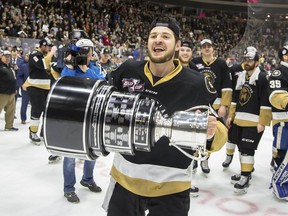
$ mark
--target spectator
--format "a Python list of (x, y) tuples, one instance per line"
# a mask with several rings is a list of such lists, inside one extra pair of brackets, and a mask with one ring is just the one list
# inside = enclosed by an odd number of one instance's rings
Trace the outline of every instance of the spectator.
[(17, 47), (13, 47), (11, 51), (11, 55), (12, 55), (10, 63), (12, 67), (16, 74), (17, 84), (17, 92), (15, 101), (17, 101), (17, 99), (20, 95), (21, 97), (20, 86), (21, 86), (19, 82), (21, 81), (18, 80), (18, 76), (17, 76), (20, 65), (23, 63), (23, 59), (19, 57), (17, 49)]
[(21, 124), (26, 124), (27, 116), (27, 108), (30, 100), (29, 96), (26, 91), (25, 92), (22, 88), (23, 83), (24, 84), (27, 79), (29, 75), (29, 69), (28, 62), (30, 53), (26, 53), (25, 52), (23, 61), (19, 68), (17, 75), (18, 84), (21, 88), (22, 96), (21, 107), (20, 114), (21, 120)]
[(0, 114), (4, 108), (5, 112), (5, 130), (10, 131), (18, 131), (18, 128), (13, 127), (14, 121), (14, 117), (16, 105), (15, 104), (15, 99), (16, 89), (17, 83), (15, 73), (13, 69), (10, 65), (9, 63), (11, 59), (11, 52), (7, 50), (6, 49), (3, 53), (1, 57), (0, 66)]

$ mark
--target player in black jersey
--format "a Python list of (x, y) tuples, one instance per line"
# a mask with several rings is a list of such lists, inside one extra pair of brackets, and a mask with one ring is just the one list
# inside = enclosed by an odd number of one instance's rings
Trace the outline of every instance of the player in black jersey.
[[(231, 130), (230, 128), (228, 135), (228, 140), (226, 144), (226, 158), (222, 165), (224, 168), (228, 168), (230, 165), (233, 159), (234, 153), (237, 145), (235, 144), (237, 143), (232, 143), (231, 134), (232, 128)], [(232, 88), (235, 89), (236, 84), (238, 76), (241, 73), (245, 70), (244, 65), (245, 62), (243, 62), (239, 64), (234, 64), (234, 65), (230, 67), (230, 72), (232, 80)], [(245, 49), (247, 53), (247, 51), (253, 52), (257, 52), (257, 50), (255, 47), (251, 46), (250, 46)], [(260, 71), (265, 74), (266, 74), (266, 71), (259, 66)], [(231, 128), (233, 127), (233, 122), (231, 122)]]
[[(214, 52), (213, 45), (212, 41), (209, 39), (205, 39), (200, 42), (201, 48), (201, 52), (202, 56), (192, 59), (192, 62), (196, 64), (198, 71), (205, 75), (209, 79), (216, 90), (218, 95), (216, 99), (212, 101), (213, 107), (217, 112), (219, 116), (225, 118), (227, 114), (228, 108), (230, 106), (232, 95), (232, 83), (230, 74), (229, 69), (225, 60), (221, 58), (214, 56)], [(210, 173), (210, 169), (208, 165), (208, 157), (207, 160), (202, 161), (200, 165), (201, 165), (202, 171), (207, 174)], [(194, 165), (196, 172), (197, 165)]]
[[(135, 156), (123, 155), (116, 152), (111, 173), (111, 183), (108, 189), (103, 207), (107, 209), (109, 216), (126, 216), (145, 215), (145, 210), (149, 209), (149, 214), (160, 216), (187, 216), (190, 206), (191, 168), (191, 159), (183, 155), (180, 151), (173, 147), (169, 146), (169, 139), (163, 136), (155, 144), (150, 152), (145, 152), (135, 151)], [(113, 79), (113, 85), (117, 87), (119, 91), (140, 93), (142, 95), (152, 97), (156, 99), (165, 106), (165, 113), (170, 116), (176, 111), (184, 110), (197, 105), (207, 105), (216, 97), (215, 91), (206, 78), (201, 74), (182, 66), (175, 58), (175, 51), (180, 49), (180, 39), (179, 41), (180, 29), (178, 24), (174, 18), (162, 17), (164, 18), (156, 18), (151, 24), (149, 29), (148, 46), (147, 44), (150, 61), (127, 61), (122, 64), (111, 74)], [(208, 125), (208, 138), (213, 138), (210, 142), (211, 146), (210, 150), (214, 151), (217, 144), (224, 145), (227, 139), (227, 132), (225, 126), (210, 115)]]
[(233, 120), (233, 127), (229, 130), (232, 130), (232, 137), (231, 141), (236, 144), (239, 150), (241, 170), (240, 175), (235, 175), (231, 177), (231, 182), (234, 183), (234, 189), (235, 193), (246, 193), (250, 184), (249, 181), (251, 178), (251, 173), (254, 167), (254, 155), (264, 131), (265, 127), (270, 125), (271, 117), (271, 109), (268, 98), (268, 82), (266, 74), (261, 72), (259, 66), (259, 55), (256, 51), (256, 49), (249, 48), (245, 49), (243, 67), (244, 65), (244, 71), (235, 74), (235, 85), (233, 92), (232, 102), (229, 111), (229, 115), (227, 121), (227, 126), (231, 128)]
[[(288, 199), (288, 192), (287, 194), (288, 183), (280, 182), (279, 179), (284, 179), (281, 174), (277, 178), (278, 173), (286, 173), (286, 179), (287, 181), (288, 157), (287, 151), (288, 149), (288, 92), (287, 94), (288, 88), (288, 44), (279, 50), (279, 57), (281, 60), (279, 67), (272, 71), (271, 75), (269, 79), (270, 93), (269, 99), (272, 106), (273, 126), (273, 134), (274, 138), (273, 143), (273, 147), (274, 171), (272, 181), (274, 192), (278, 198), (283, 199)], [(277, 187), (274, 186), (277, 185)]]
[(181, 46), (179, 50), (179, 60), (182, 66), (188, 67), (194, 70), (198, 71), (198, 69), (196, 65), (191, 61), (193, 56), (193, 45), (191, 41), (187, 40), (182, 40), (181, 42)]

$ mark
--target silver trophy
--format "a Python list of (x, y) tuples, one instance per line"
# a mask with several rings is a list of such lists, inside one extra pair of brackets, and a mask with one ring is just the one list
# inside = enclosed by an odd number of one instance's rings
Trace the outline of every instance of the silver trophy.
[(46, 148), (51, 154), (62, 156), (93, 160), (102, 155), (104, 156), (111, 152), (117, 152), (123, 154), (134, 155), (136, 151), (144, 151), (149, 152), (156, 142), (163, 136), (168, 137), (171, 145), (177, 148), (187, 156), (193, 159), (201, 159), (187, 153), (185, 149), (198, 151), (201, 156), (206, 155), (206, 145), (209, 110), (209, 106), (198, 106), (185, 111), (179, 111), (174, 113), (170, 118), (162, 114), (161, 104), (157, 101), (151, 98), (145, 97), (139, 94), (117, 92), (115, 88), (104, 81), (96, 81), (92, 79), (73, 77), (62, 77), (53, 85), (48, 95), (43, 124), (44, 128), (44, 140)]

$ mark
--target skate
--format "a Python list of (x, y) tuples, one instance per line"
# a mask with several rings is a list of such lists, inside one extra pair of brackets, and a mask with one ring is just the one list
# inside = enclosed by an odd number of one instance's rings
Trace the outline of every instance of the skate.
[(50, 155), (48, 159), (48, 162), (49, 164), (56, 163), (62, 159), (60, 156), (58, 156)]
[(222, 164), (222, 165), (224, 168), (228, 168), (230, 165), (233, 159), (233, 155), (227, 155), (225, 160)]
[(210, 173), (210, 169), (208, 165), (208, 157), (206, 160), (202, 161), (201, 161), (200, 165), (203, 173), (208, 174)]
[(237, 174), (232, 176), (231, 177), (231, 184), (233, 184), (233, 185), (237, 183), (240, 179), (241, 178), (241, 174)]
[(41, 140), (38, 136), (37, 133), (33, 132), (29, 129), (29, 137), (32, 143), (36, 145), (40, 145)]
[(197, 187), (192, 185), (190, 189), (190, 196), (194, 198), (198, 197), (199, 195), (199, 188)]
[(198, 161), (197, 160), (193, 160), (193, 164), (192, 162), (193, 168), (193, 173), (196, 173), (197, 171), (198, 165)]
[(240, 179), (234, 186), (234, 192), (238, 194), (243, 194), (247, 193), (247, 191), (250, 185), (249, 183), (250, 179), (250, 176), (245, 176), (241, 175)]
[[(231, 176), (231, 184), (235, 185), (238, 181), (240, 181), (241, 178), (241, 174), (238, 174)], [(250, 173), (249, 178), (250, 181), (252, 177), (252, 176)]]

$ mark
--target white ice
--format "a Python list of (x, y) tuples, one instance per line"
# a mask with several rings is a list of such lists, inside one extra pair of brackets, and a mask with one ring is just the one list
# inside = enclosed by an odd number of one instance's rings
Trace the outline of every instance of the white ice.
[[(82, 173), (82, 164), (78, 161), (76, 170), (77, 176), (76, 192), (80, 199), (80, 204), (75, 204), (69, 203), (63, 195), (62, 161), (56, 164), (48, 164), (48, 158), (49, 154), (44, 145), (36, 146), (30, 142), (28, 136), (29, 114), (28, 110), (28, 120), (26, 125), (21, 125), (20, 114), (20, 99), (18, 99), (16, 117), (14, 126), (19, 128), (19, 131), (13, 132), (4, 131), (4, 110), (0, 115), (0, 171), (1, 175), (0, 182), (0, 216), (70, 216), (89, 215), (102, 216), (106, 215), (105, 211), (101, 208), (102, 203), (109, 181), (109, 173), (112, 162), (112, 154), (106, 157), (100, 157), (97, 161), (94, 174), (97, 184), (102, 187), (103, 191), (99, 193), (90, 192), (87, 188), (82, 187), (79, 183)], [(237, 152), (229, 169), (223, 171), (222, 163), (225, 158), (225, 147), (218, 152), (213, 154), (209, 160), (211, 170), (210, 174), (205, 176), (199, 168), (197, 173), (193, 177), (193, 183), (200, 188), (199, 198), (191, 198), (191, 205), (189, 216), (201, 215), (206, 216), (239, 216), (243, 215), (248, 216), (288, 216), (288, 202), (276, 199), (269, 187), (272, 174), (270, 168), (272, 139), (271, 127), (267, 127), (255, 156), (255, 167), (248, 193), (243, 195), (236, 195), (233, 191), (233, 185), (229, 183), (231, 175), (238, 173), (240, 168)]]

